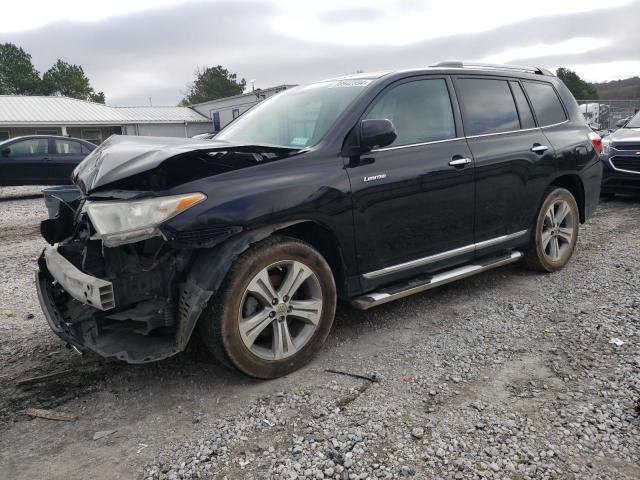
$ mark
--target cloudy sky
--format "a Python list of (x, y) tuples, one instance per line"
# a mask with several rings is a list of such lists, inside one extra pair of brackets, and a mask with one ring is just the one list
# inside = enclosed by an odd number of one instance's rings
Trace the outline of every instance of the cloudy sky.
[(43, 72), (58, 58), (83, 66), (95, 89), (105, 91), (109, 105), (145, 105), (151, 96), (154, 105), (174, 105), (182, 98), (187, 84), (193, 80), (195, 68), (220, 64), (262, 88), (284, 83), (302, 83), (352, 72), (417, 67), (445, 60), (460, 60), (550, 67), (567, 66), (589, 81), (601, 81), (640, 75), (640, 0), (484, 0), (480, 1), (442, 0), (127, 0), (90, 1), (86, 0), (20, 0), (3, 5), (0, 21), (0, 42), (14, 42), (30, 53), (37, 68)]

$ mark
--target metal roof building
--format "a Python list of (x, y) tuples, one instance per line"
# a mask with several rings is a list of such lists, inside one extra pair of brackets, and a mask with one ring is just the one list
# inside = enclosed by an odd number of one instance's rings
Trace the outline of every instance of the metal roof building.
[(213, 130), (211, 120), (189, 107), (114, 107), (72, 98), (53, 96), (26, 96), (0, 95), (0, 140), (23, 135), (37, 134), (68, 135), (78, 138), (82, 138), (98, 144), (112, 134), (188, 137)]

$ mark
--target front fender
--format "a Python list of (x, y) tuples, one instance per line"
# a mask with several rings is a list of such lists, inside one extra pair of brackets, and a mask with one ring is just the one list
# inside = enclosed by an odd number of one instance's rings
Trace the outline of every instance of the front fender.
[(210, 300), (218, 290), (236, 258), (254, 244), (270, 236), (273, 232), (304, 221), (300, 220), (275, 224), (242, 232), (230, 238), (213, 248), (195, 251), (191, 261), (191, 267), (185, 283), (182, 287), (179, 305), (179, 325), (176, 337), (177, 347), (181, 350), (185, 348), (192, 334), (198, 319)]

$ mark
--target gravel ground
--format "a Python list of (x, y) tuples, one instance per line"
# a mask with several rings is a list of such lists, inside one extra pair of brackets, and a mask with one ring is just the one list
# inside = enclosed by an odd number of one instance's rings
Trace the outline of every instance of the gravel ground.
[[(578, 251), (566, 270), (547, 276), (510, 266), (365, 312), (339, 306), (336, 327), (322, 353), (307, 367), (284, 378), (268, 382), (255, 381), (222, 369), (196, 344), (178, 356), (157, 364), (133, 366), (94, 358), (79, 358), (64, 348), (48, 330), (39, 309), (33, 285), (34, 261), (43, 244), (37, 234), (37, 223), (46, 213), (41, 199), (6, 199), (13, 194), (0, 189), (0, 376), (0, 478), (139, 478), (162, 479), (203, 478), (319, 478), (355, 479), (398, 478), (561, 478), (640, 479), (640, 351), (638, 347), (640, 328), (640, 200), (626, 199), (602, 203), (595, 217), (582, 227)], [(80, 415), (76, 423), (27, 418), (21, 413), (26, 407), (51, 408)], [(66, 370), (60, 378), (26, 387), (15, 385), (20, 378)], [(326, 369), (373, 376), (373, 381), (330, 372)], [(112, 432), (94, 440), (95, 432)]]

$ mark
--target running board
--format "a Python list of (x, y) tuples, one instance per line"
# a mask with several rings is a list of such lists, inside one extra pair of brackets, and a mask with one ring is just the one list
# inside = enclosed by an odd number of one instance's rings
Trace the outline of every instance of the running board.
[(356, 297), (351, 301), (351, 305), (357, 309), (364, 310), (417, 293), (424, 291), (501, 266), (517, 261), (522, 257), (521, 251), (512, 251), (505, 256), (495, 257), (471, 264), (469, 264), (428, 277), (419, 277), (402, 284), (390, 286), (361, 296)]

